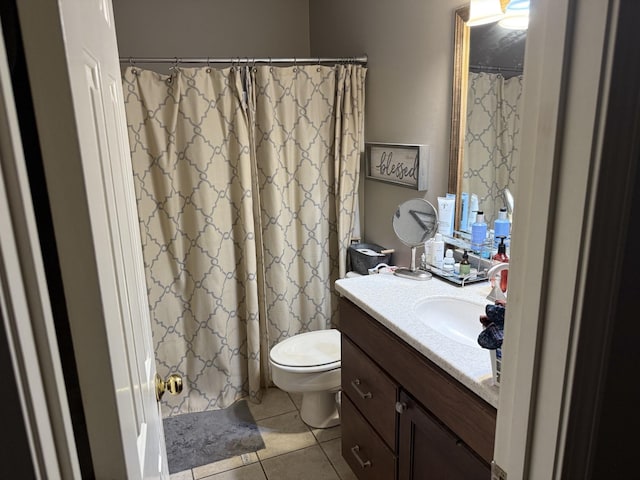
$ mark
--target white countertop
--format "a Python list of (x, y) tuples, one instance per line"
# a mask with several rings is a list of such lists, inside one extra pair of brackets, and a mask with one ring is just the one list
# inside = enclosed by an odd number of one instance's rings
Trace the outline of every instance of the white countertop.
[(347, 298), (422, 354), (497, 409), (499, 389), (493, 385), (491, 364), (489, 350), (465, 345), (448, 338), (421, 322), (414, 313), (414, 305), (429, 296), (440, 295), (460, 297), (475, 302), (486, 304), (491, 303), (485, 299), (491, 290), (487, 281), (462, 287), (458, 287), (436, 278), (426, 281), (419, 281), (401, 278), (390, 274), (376, 274), (338, 280), (335, 287), (343, 297)]

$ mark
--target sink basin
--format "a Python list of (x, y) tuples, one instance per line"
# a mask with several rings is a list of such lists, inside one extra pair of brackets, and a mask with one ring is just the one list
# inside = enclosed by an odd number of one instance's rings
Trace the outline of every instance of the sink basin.
[(418, 319), (426, 325), (443, 335), (457, 342), (471, 347), (482, 348), (477, 344), (477, 339), (483, 327), (479, 320), (480, 316), (485, 314), (485, 304), (478, 303), (461, 298), (455, 297), (438, 296), (425, 299), (416, 304), (414, 311)]

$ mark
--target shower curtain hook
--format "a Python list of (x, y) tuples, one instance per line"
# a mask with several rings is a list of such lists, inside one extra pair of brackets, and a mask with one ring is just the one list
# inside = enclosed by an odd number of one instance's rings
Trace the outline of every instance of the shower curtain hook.
[(297, 67), (297, 60), (295, 56), (294, 57), (294, 65), (293, 72), (297, 72), (298, 68)]
[(207, 66), (206, 73), (210, 73), (211, 71), (210, 59), (211, 58), (207, 57), (207, 63), (206, 61)]
[(133, 59), (133, 57), (129, 57), (129, 64), (131, 69), (131, 73), (134, 75), (137, 75), (138, 73), (136, 68), (135, 67), (135, 63)]
[(174, 64), (170, 67), (170, 71), (175, 72), (178, 68), (179, 61), (177, 57), (174, 57)]
[(272, 57), (269, 57), (269, 71), (272, 72), (273, 72), (272, 61)]

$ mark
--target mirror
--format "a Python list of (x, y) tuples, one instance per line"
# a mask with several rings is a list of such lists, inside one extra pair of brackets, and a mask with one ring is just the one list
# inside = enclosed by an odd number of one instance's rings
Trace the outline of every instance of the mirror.
[(416, 247), (423, 245), (426, 241), (434, 236), (437, 230), (438, 222), (437, 212), (431, 203), (421, 198), (415, 198), (407, 201), (399, 205), (393, 216), (392, 223), (394, 232), (403, 243), (411, 247), (411, 264), (410, 268), (400, 268), (396, 269), (395, 274), (402, 277), (420, 280), (427, 280), (431, 278), (431, 274), (425, 271), (416, 268)]
[(522, 92), (524, 53), (526, 38), (526, 30), (506, 29), (495, 23), (471, 27), (466, 26), (469, 10), (468, 6), (455, 10), (453, 92), (450, 151), (449, 192), (456, 194), (455, 230), (469, 232), (475, 217), (475, 211), (483, 210), (487, 224), (491, 227), (501, 207), (507, 207), (510, 216), (513, 211), (513, 196), (518, 188), (516, 182), (519, 158), (520, 116)]

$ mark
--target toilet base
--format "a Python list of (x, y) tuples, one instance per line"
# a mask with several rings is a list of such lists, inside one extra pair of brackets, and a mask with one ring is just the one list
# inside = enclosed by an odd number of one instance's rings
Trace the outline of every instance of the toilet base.
[(340, 424), (340, 419), (336, 403), (336, 392), (332, 391), (322, 391), (318, 392), (303, 392), (302, 405), (300, 411), (301, 417), (304, 423), (314, 428), (329, 428)]

